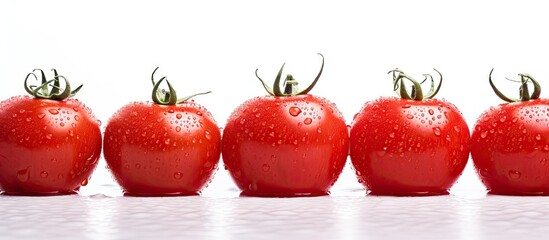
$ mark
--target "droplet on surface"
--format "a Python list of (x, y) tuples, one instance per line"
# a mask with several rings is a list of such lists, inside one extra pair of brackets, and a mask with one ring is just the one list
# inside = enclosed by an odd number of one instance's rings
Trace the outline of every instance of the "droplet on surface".
[(182, 118), (182, 114), (178, 113), (177, 112), (176, 117), (177, 119), (181, 119)]
[(541, 134), (537, 134), (535, 137), (535, 139), (539, 141), (540, 140), (542, 140), (542, 138)]
[(211, 135), (209, 131), (205, 131), (205, 138), (209, 140), (211, 140)]
[(404, 108), (409, 108), (412, 106), (409, 104), (405, 104), (401, 107)]
[(52, 136), (54, 136), (50, 133), (49, 132), (46, 136), (47, 139), (52, 139)]
[(263, 164), (262, 169), (265, 173), (266, 172), (270, 170), (270, 166), (267, 164)]
[(88, 184), (88, 179), (84, 179), (81, 183), (81, 186), (87, 186)]
[(181, 127), (180, 126), (176, 126), (175, 130), (177, 131), (175, 132), (180, 132), (181, 131)]
[(40, 174), (40, 177), (45, 178), (49, 177), (48, 176), (48, 172), (44, 171), (43, 170)]
[(40, 119), (41, 119), (45, 117), (45, 114), (43, 113), (41, 113), (36, 116)]
[(307, 118), (304, 120), (304, 124), (309, 125), (312, 123), (312, 119), (311, 118)]
[(181, 179), (182, 177), (182, 173), (180, 172), (175, 172), (173, 176), (175, 179)]
[(17, 171), (17, 177), (19, 181), (24, 182), (28, 181), (30, 177), (30, 172), (29, 168), (31, 167), (26, 167), (28, 168), (22, 169)]
[(392, 131), (389, 135), (390, 138), (394, 138), (395, 137), (395, 133), (393, 132)]
[(487, 131), (483, 131), (482, 133), (481, 131), (481, 138), (486, 138), (488, 132)]
[(441, 135), (441, 131), (439, 127), (435, 127), (431, 130), (433, 130), (433, 132), (436, 136), (440, 136)]
[[(75, 115), (74, 118), (75, 121), (79, 121), (80, 117), (77, 115)], [(101, 123), (98, 124), (101, 125)]]
[(413, 115), (409, 114), (408, 114), (405, 116), (409, 119), (413, 119), (415, 117)]
[(509, 170), (508, 174), (510, 178), (516, 180), (520, 178), (521, 176), (521, 172), (520, 172), (516, 170), (512, 169), (513, 170)]
[(317, 129), (317, 133), (322, 133), (322, 130), (319, 126)]
[(433, 109), (429, 109), (428, 112), (430, 115), (434, 115), (434, 110)]
[(196, 113), (198, 116), (202, 116), (203, 114), (201, 111), (197, 111)]
[(48, 112), (53, 115), (55, 115), (59, 114), (59, 111), (56, 109), (49, 109)]

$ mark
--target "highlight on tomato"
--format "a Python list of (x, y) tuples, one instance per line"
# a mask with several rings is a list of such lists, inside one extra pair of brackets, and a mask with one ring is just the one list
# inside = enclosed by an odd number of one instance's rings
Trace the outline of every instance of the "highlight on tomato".
[(281, 197), (310, 196), (326, 195), (339, 176), (344, 166), (348, 152), (348, 130), (341, 114), (334, 104), (323, 98), (308, 94), (320, 78), (324, 65), (324, 57), (320, 54), (322, 58), (322, 66), (313, 83), (301, 92), (298, 88), (298, 83), (289, 73), (285, 79), (281, 90), (280, 83), (284, 65), (280, 68), (272, 89), (258, 76), (256, 68), (256, 75), (269, 95), (255, 98), (248, 100), (234, 110), (227, 122), (223, 134), (222, 155), (225, 166), (238, 187), (242, 190), (241, 196)]
[[(473, 162), (478, 175), (490, 194), (515, 195), (549, 195), (549, 166), (548, 162), (549, 156), (549, 99), (540, 99), (541, 85), (529, 74), (519, 74), (520, 80), (509, 80), (520, 83), (519, 98), (510, 98), (503, 94), (495, 85), (492, 80), (493, 68), (489, 76), (489, 82), (496, 95), (506, 102), (495, 107), (491, 107), (478, 118), (472, 134), (472, 148), (471, 153)], [(529, 83), (534, 88), (530, 91)]]
[[(153, 86), (152, 95), (152, 102), (132, 102), (124, 106), (113, 115), (106, 126), (104, 140), (104, 156), (110, 170), (126, 195), (133, 196), (171, 196), (198, 195), (211, 179), (220, 159), (221, 138), (220, 131), (212, 115), (207, 109), (190, 99), (195, 96), (208, 93), (198, 93), (181, 99), (177, 98), (176, 92), (166, 77), (155, 81), (154, 75), (158, 68), (153, 71), (151, 78)], [(164, 81), (169, 89), (159, 89)]]
[[(434, 98), (441, 88), (442, 76), (435, 68), (440, 77), (439, 85), (435, 88), (434, 78), (428, 74), (424, 75), (425, 79), (421, 83), (398, 69), (388, 72), (393, 74), (393, 87), (399, 97), (383, 97), (370, 102), (366, 102), (360, 112), (356, 114), (351, 125), (350, 138), (350, 157), (360, 183), (364, 185), (370, 194), (379, 195), (410, 196), (419, 196), (448, 194), (448, 190), (456, 181), (461, 174), (467, 162), (470, 148), (470, 138), (468, 126), (462, 115), (454, 105), (447, 101)], [(430, 91), (424, 96), (421, 84), (430, 79)], [(409, 89), (407, 82), (412, 85)]]
[[(101, 150), (101, 141), (100, 123), (92, 113), (90, 109), (77, 99), (71, 98), (82, 88), (82, 84), (73, 91), (68, 80), (53, 68), (54, 78), (47, 81), (44, 71), (40, 69), (35, 69), (26, 76), (24, 83), (25, 89), (30, 96), (15, 96), (0, 103), (0, 189), (4, 194), (19, 195), (58, 195), (75, 193), (81, 186), (85, 186), (97, 165)], [(30, 85), (29, 81), (32, 77), (41, 83), (37, 85)]]

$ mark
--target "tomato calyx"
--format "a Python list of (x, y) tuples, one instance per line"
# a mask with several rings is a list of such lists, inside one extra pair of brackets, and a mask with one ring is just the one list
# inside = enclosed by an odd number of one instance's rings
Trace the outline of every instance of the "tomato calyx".
[[(402, 71), (397, 68), (388, 72), (388, 74), (393, 74), (393, 84), (394, 90), (398, 96), (404, 99), (415, 100), (420, 100), (433, 98), (439, 91), (442, 83), (443, 78), (441, 73), (437, 70), (433, 68), (440, 76), (439, 82), (437, 87), (435, 89), (435, 82), (433, 76), (429, 74), (423, 74), (424, 78), (425, 77), (423, 81), (419, 82)], [(429, 79), (431, 84), (429, 92), (424, 96), (423, 91), (421, 85)], [(409, 80), (412, 84), (410, 93), (407, 89), (404, 80)]]
[[(56, 69), (52, 69), (54, 74), (54, 78), (50, 80), (46, 79), (44, 71), (41, 69), (35, 69), (29, 73), (28, 73), (24, 81), (24, 87), (27, 92), (31, 95), (37, 98), (47, 99), (54, 100), (63, 100), (71, 97), (75, 95), (83, 86), (83, 83), (75, 89), (71, 91), (71, 87), (69, 82), (65, 76), (59, 75)], [(41, 81), (41, 85), (29, 85), (28, 80), (32, 75), (37, 81)], [(39, 80), (35, 72), (40, 72), (41, 80)], [(64, 82), (64, 89), (61, 85), (61, 78)]]
[[(533, 100), (539, 98), (541, 91), (541, 87), (539, 83), (530, 75), (525, 73), (519, 73), (520, 80), (516, 80), (505, 78), (509, 81), (520, 83), (521, 85), (519, 89), (519, 93), (520, 99), (510, 98), (505, 95), (497, 88), (493, 82), (492, 77), (491, 77), (494, 69), (492, 68), (489, 75), (489, 82), (496, 95), (501, 99), (507, 102), (517, 102)], [(531, 82), (534, 88), (534, 89), (531, 95), (528, 86), (528, 82)]]
[(282, 91), (280, 87), (280, 81), (285, 64), (283, 64), (278, 73), (275, 79), (274, 83), (273, 88), (269, 87), (258, 75), (258, 69), (255, 70), (255, 74), (256, 76), (262, 84), (266, 91), (272, 96), (294, 96), (306, 94), (310, 92), (314, 87), (318, 81), (322, 73), (324, 65), (324, 57), (321, 53), (317, 53), (322, 57), (322, 64), (319, 72), (313, 82), (303, 91), (299, 91), (298, 87), (298, 83), (291, 74), (288, 74), (285, 79), (283, 85), (284, 90)]
[[(201, 95), (208, 94), (212, 92), (210, 91), (195, 94), (179, 99), (177, 97), (176, 92), (168, 80), (166, 76), (162, 77), (159, 81), (155, 82), (154, 75), (157, 70), (160, 67), (156, 67), (151, 76), (151, 80), (153, 85), (152, 98), (153, 102), (157, 104), (164, 105), (174, 105), (182, 103), (196, 96)], [(160, 86), (163, 81), (165, 81), (168, 87), (168, 90), (164, 89), (160, 89)]]

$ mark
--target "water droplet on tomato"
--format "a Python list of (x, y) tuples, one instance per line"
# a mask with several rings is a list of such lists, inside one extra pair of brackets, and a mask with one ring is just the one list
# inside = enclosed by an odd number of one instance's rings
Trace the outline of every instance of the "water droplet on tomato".
[(395, 133), (393, 132), (392, 131), (389, 135), (390, 138), (394, 138), (395, 137)]
[(446, 139), (447, 141), (451, 141), (451, 139), (450, 135), (446, 135)]
[(11, 115), (13, 116), (11, 117), (16, 118), (17, 116), (17, 114), (15, 113)]
[(142, 166), (138, 163), (136, 163), (135, 166), (136, 169), (140, 169), (141, 167)]
[(540, 140), (542, 140), (542, 138), (541, 134), (537, 134), (535, 137), (535, 139), (539, 141)]
[(510, 178), (514, 180), (518, 180), (521, 176), (521, 172), (520, 172), (516, 170), (512, 169), (513, 170), (509, 170), (508, 174)]
[(483, 131), (482, 133), (481, 131), (481, 138), (486, 138), (488, 132), (487, 131)]
[(458, 126), (454, 126), (454, 131), (458, 132), (459, 134), (460, 130)]
[(311, 118), (307, 118), (304, 120), (304, 124), (309, 125), (312, 123), (312, 119)]
[(177, 131), (175, 132), (180, 132), (181, 131), (181, 127), (180, 126), (176, 126), (175, 130)]
[(263, 164), (262, 169), (264, 172), (268, 172), (270, 170), (270, 166), (267, 164)]
[(436, 136), (440, 136), (441, 135), (441, 131), (439, 127), (435, 127), (431, 130), (433, 130), (433, 132)]
[(40, 119), (41, 119), (45, 117), (45, 114), (43, 113), (41, 113), (36, 116)]
[(87, 186), (88, 184), (88, 179), (84, 179), (81, 183), (81, 186)]
[(48, 112), (53, 115), (55, 115), (59, 114), (59, 111), (56, 109), (49, 109)]
[(276, 162), (276, 156), (275, 155), (271, 155), (271, 162), (274, 163)]
[(65, 126), (65, 123), (64, 122), (60, 122), (60, 126), (63, 127)]
[(197, 110), (196, 115), (201, 116), (204, 114), (200, 111), (198, 111)]
[(176, 179), (178, 180), (181, 179), (183, 174), (180, 172), (175, 172), (173, 176), (175, 180)]
[(429, 109), (428, 112), (430, 115), (434, 115), (434, 110), (433, 109)]
[(302, 111), (299, 107), (290, 107), (289, 110), (290, 115), (294, 116), (295, 117), (299, 115)]
[(29, 180), (30, 176), (30, 167), (26, 167), (28, 168), (22, 169), (17, 171), (17, 177), (19, 181), (23, 182), (27, 182)]
[(168, 112), (169, 113), (174, 113), (174, 110), (173, 109), (169, 109)]
[(52, 136), (54, 136), (50, 133), (46, 135), (47, 140), (48, 139), (52, 139)]
[(540, 160), (540, 164), (542, 165), (546, 165), (547, 161), (547, 160), (548, 159), (544, 158)]
[(405, 103), (407, 104), (405, 104), (401, 107), (403, 108), (407, 109), (405, 108), (410, 108), (411, 106), (412, 105)]
[(322, 133), (322, 130), (319, 126), (317, 129), (317, 133)]
[(167, 145), (169, 145), (171, 141), (171, 140), (172, 139), (169, 138), (165, 139), (164, 143)]
[(182, 118), (182, 114), (178, 113), (177, 112), (176, 117), (177, 119), (181, 119)]
[(43, 171), (40, 173), (40, 177), (45, 178), (47, 178), (49, 174), (47, 173), (49, 172)]
[(415, 117), (413, 115), (409, 114), (408, 114), (405, 116), (409, 119), (413, 119)]
[(211, 135), (209, 131), (205, 131), (205, 138), (209, 140), (211, 140)]
[(32, 120), (32, 118), (31, 117), (27, 117), (26, 120), (26, 122), (31, 122)]

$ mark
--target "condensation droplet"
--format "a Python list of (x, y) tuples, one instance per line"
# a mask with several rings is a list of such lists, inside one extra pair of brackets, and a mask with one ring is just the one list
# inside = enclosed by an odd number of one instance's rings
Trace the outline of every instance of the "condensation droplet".
[(59, 111), (56, 109), (49, 109), (48, 112), (53, 115), (55, 115), (59, 114)]
[(180, 126), (176, 126), (175, 130), (177, 131), (175, 132), (180, 132), (181, 131), (181, 127)]
[(141, 167), (142, 166), (138, 163), (136, 163), (135, 166), (136, 169), (140, 169)]
[(406, 104), (403, 105), (402, 108), (410, 108), (411, 106), (411, 105), (406, 103)]
[(203, 114), (201, 111), (197, 111), (196, 113), (198, 116), (202, 116)]
[(31, 167), (26, 167), (28, 168), (22, 169), (17, 171), (17, 177), (19, 181), (23, 182), (27, 182), (29, 180), (30, 176), (30, 172), (29, 168)]
[(173, 176), (175, 180), (176, 179), (181, 179), (182, 177), (182, 173), (180, 172), (175, 172)]
[[(79, 121), (80, 117), (77, 115), (75, 115), (74, 118), (75, 121)], [(100, 123), (100, 125), (101, 125), (101, 124)]]
[(481, 138), (486, 138), (488, 132), (487, 131), (483, 131), (482, 133), (481, 131)]
[(270, 166), (267, 164), (263, 164), (262, 169), (264, 172), (268, 172), (270, 170)]
[(518, 180), (521, 176), (521, 172), (520, 172), (516, 170), (512, 169), (513, 170), (509, 170), (508, 174), (511, 179)]
[(164, 143), (167, 145), (169, 145), (171, 141), (171, 140), (172, 139), (169, 138), (165, 139)]
[(458, 126), (454, 126), (454, 131), (458, 132), (459, 134), (460, 130)]
[(322, 130), (319, 126), (317, 129), (317, 133), (322, 133)]
[(41, 119), (45, 117), (45, 114), (43, 113), (41, 113), (36, 116), (40, 119)]
[[(501, 118), (500, 116), (500, 122), (503, 122), (501, 123), (505, 122), (507, 117), (506, 116), (502, 116)], [(514, 120), (514, 119), (513, 118), (513, 120)]]
[(182, 118), (182, 114), (178, 113), (177, 112), (176, 117), (177, 119), (181, 119)]
[(205, 138), (209, 140), (211, 140), (211, 135), (209, 131), (205, 131)]
[(46, 135), (47, 140), (48, 139), (52, 139), (52, 136), (54, 136), (50, 133)]
[(304, 120), (304, 124), (309, 125), (312, 123), (312, 119), (311, 118), (307, 118)]
[(40, 173), (40, 177), (45, 178), (47, 178), (49, 174), (47, 173), (49, 172), (43, 171)]
[(539, 141), (540, 140), (542, 140), (542, 138), (541, 134), (537, 134), (535, 137), (535, 139)]
[(440, 136), (441, 135), (441, 131), (439, 127), (435, 127), (431, 130), (433, 130), (433, 132), (436, 136)]
[(81, 186), (87, 186), (88, 184), (88, 179), (84, 179), (81, 183)]
[(434, 115), (434, 110), (433, 109), (429, 109), (428, 112), (430, 115)]
[(394, 138), (395, 137), (395, 133), (393, 132), (392, 131), (389, 135), (390, 138)]

